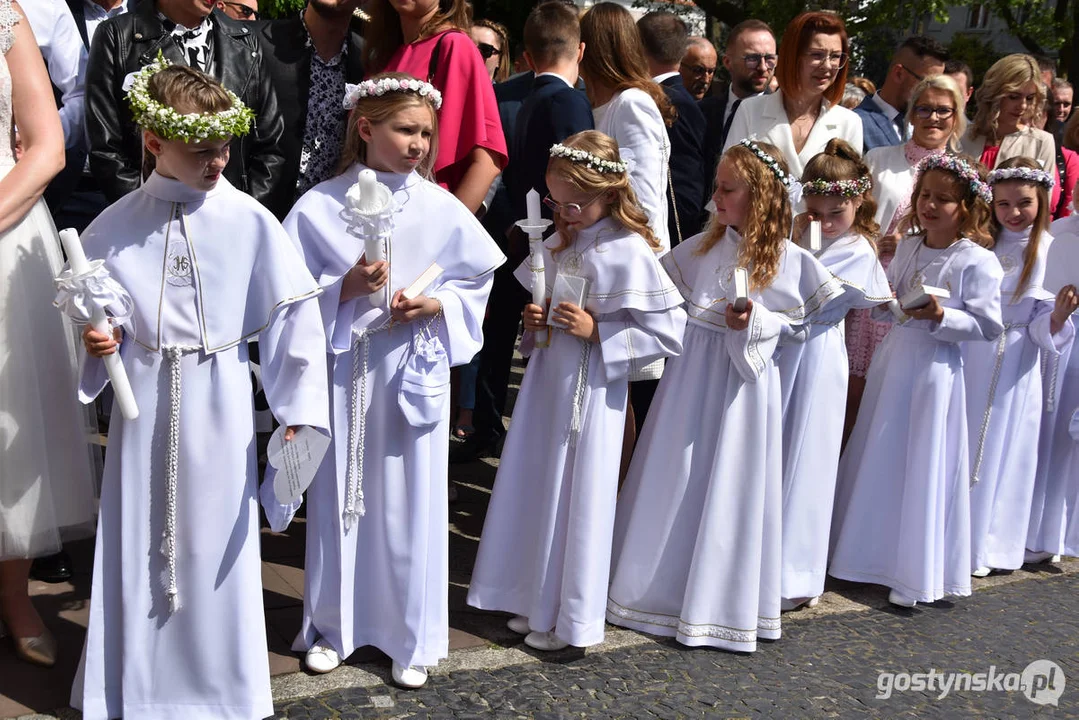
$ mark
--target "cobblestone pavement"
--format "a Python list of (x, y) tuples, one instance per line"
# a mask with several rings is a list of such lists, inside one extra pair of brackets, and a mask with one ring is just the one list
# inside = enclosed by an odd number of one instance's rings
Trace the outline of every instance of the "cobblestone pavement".
[[(1069, 574), (988, 587), (969, 598), (907, 610), (886, 608), (802, 619), (788, 614), (782, 640), (761, 644), (756, 654), (735, 654), (705, 649), (685, 649), (672, 641), (648, 639), (642, 644), (613, 651), (587, 654), (571, 649), (539, 657), (538, 661), (492, 670), (470, 670), (432, 676), (424, 689), (409, 692), (382, 684), (364, 688), (351, 688), (279, 705), (277, 718), (292, 720), (323, 718), (542, 718), (811, 717), (1079, 717), (1079, 575)], [(1022, 672), (1031, 661), (1048, 658), (1060, 666), (1053, 683), (1068, 682), (1057, 707), (1032, 703), (1023, 692), (955, 690), (942, 697), (939, 684), (934, 692), (905, 691), (904, 678), (896, 677), (891, 698), (878, 700), (878, 673), (993, 673), (993, 677)]]

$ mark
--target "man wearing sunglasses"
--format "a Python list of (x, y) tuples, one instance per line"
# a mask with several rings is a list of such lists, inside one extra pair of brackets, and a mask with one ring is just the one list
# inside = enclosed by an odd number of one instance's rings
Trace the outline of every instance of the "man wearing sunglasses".
[(913, 36), (906, 39), (895, 52), (885, 80), (876, 95), (867, 98), (854, 110), (862, 118), (864, 153), (876, 147), (896, 145), (906, 141), (910, 137), (905, 117), (910, 95), (914, 88), (921, 80), (930, 75), (942, 74), (948, 57), (947, 51), (939, 42), (924, 36)]
[(241, 21), (255, 21), (259, 20), (258, 4), (257, 0), (217, 0), (216, 4), (218, 8), (231, 18)]

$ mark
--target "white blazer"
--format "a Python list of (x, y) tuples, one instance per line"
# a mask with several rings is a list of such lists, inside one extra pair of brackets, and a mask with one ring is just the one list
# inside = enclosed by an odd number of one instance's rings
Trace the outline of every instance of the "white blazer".
[(806, 165), (811, 158), (822, 151), (830, 139), (837, 137), (844, 139), (856, 150), (861, 150), (863, 141), (862, 120), (852, 111), (838, 105), (831, 105), (822, 97), (821, 112), (800, 153), (796, 152), (788, 118), (782, 102), (782, 90), (771, 94), (745, 99), (738, 107), (727, 138), (724, 150), (746, 138), (768, 142), (778, 147), (783, 154), (793, 176), (799, 179)]
[(869, 168), (873, 181), (873, 194), (877, 204), (876, 220), (881, 228), (881, 233), (885, 233), (889, 227), (901, 202), (905, 201), (909, 203), (915, 180), (915, 169), (907, 160), (905, 153), (905, 144), (875, 148), (866, 153), (864, 160)]
[(670, 250), (667, 196), (670, 146), (666, 127), (656, 103), (646, 92), (635, 88), (630, 88), (616, 94), (609, 102), (593, 109), (595, 129), (615, 139), (624, 158), (630, 160), (630, 183), (650, 222), (650, 227), (665, 249)]

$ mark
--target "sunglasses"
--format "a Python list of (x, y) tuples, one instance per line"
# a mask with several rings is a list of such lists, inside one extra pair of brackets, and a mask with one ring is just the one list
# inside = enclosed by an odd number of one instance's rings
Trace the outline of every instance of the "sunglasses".
[(566, 217), (575, 218), (580, 216), (585, 208), (594, 203), (603, 193), (601, 192), (583, 204), (573, 203), (561, 203), (552, 199), (549, 194), (543, 199), (543, 203), (555, 213), (563, 213)]
[(501, 50), (490, 44), (481, 42), (476, 44), (481, 55), (484, 60), (490, 59), (492, 56), (501, 54)]
[(222, 4), (231, 8), (245, 19), (259, 20), (259, 15), (258, 11), (247, 6), (239, 2), (231, 2), (227, 0), (222, 0)]

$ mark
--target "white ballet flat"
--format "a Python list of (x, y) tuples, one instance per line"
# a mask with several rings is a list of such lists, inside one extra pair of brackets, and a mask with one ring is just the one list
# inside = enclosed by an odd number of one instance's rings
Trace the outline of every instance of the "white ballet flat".
[(785, 598), (781, 598), (781, 612), (789, 612), (795, 610), (803, 606), (810, 608), (816, 607), (819, 602), (819, 596), (814, 597), (789, 599)]
[(523, 616), (518, 615), (507, 621), (507, 627), (516, 634), (527, 635), (531, 632), (528, 618)]
[(536, 631), (532, 631), (524, 639), (525, 644), (534, 649), (545, 651), (555, 651), (563, 649), (569, 646), (569, 643), (562, 640), (552, 631), (542, 632)]
[(428, 673), (426, 668), (421, 666), (411, 666), (405, 667), (393, 661), (392, 666), (392, 677), (394, 682), (398, 685), (405, 688), (414, 689), (424, 686), (428, 678)]
[(982, 566), (972, 571), (971, 574), (973, 577), (982, 578), (987, 577), (991, 572), (991, 568), (986, 566)]
[(815, 596), (810, 598), (806, 603), (806, 608), (813, 608), (818, 606), (820, 600), (820, 596)]
[(1024, 563), (1036, 564), (1038, 563), (1049, 562), (1053, 563), (1060, 562), (1061, 556), (1053, 554), (1049, 552), (1037, 552), (1026, 550), (1024, 558)]
[(894, 589), (890, 591), (888, 599), (889, 603), (897, 606), (911, 608), (915, 606), (917, 601), (907, 597), (898, 591)]
[(322, 674), (330, 672), (340, 666), (341, 659), (337, 652), (320, 638), (316, 642), (308, 651), (305, 657), (305, 664), (307, 668), (313, 672)]

